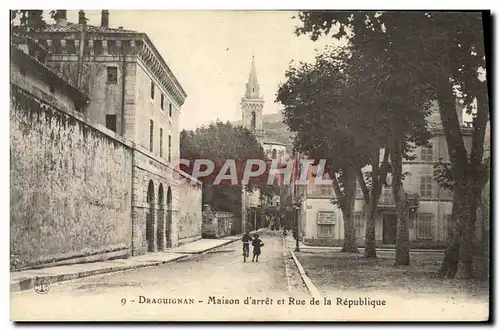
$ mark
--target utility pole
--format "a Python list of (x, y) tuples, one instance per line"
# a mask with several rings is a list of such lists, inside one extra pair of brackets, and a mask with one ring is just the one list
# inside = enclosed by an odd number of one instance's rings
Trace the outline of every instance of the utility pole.
[(81, 9), (79, 12), (79, 24), (81, 24), (80, 42), (79, 48), (77, 76), (77, 86), (78, 88), (82, 88), (83, 67), (84, 65), (85, 44), (85, 40), (86, 28), (87, 28), (86, 23), (85, 13)]
[(296, 169), (295, 174), (293, 181), (294, 190), (293, 191), (293, 198), (294, 202), (293, 207), (293, 214), (295, 219), (296, 235), (296, 246), (295, 250), (296, 252), (300, 252), (299, 243), (299, 223), (298, 210), (298, 206), (297, 207), (296, 204), (298, 205), (297, 199), (297, 188), (296, 186), (297, 176), (300, 176), (299, 158), (300, 154), (297, 152), (295, 156), (295, 165)]
[(242, 203), (241, 210), (241, 225), (242, 233), (245, 233), (246, 231), (246, 205), (245, 207), (246, 201), (245, 186), (242, 182), (241, 202)]

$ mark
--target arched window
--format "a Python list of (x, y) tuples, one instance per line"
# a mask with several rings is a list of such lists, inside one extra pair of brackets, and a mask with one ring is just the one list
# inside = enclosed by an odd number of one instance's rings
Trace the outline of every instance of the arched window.
[(276, 149), (273, 149), (272, 152), (272, 159), (276, 159), (277, 155), (277, 153)]
[(255, 112), (252, 112), (251, 115), (251, 128), (254, 129), (256, 128), (256, 116)]

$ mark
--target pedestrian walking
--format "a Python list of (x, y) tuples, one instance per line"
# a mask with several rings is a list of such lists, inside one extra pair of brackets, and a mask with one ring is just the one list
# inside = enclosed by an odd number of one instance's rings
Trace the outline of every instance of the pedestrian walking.
[(258, 234), (256, 234), (254, 235), (254, 239), (252, 242), (253, 249), (253, 253), (252, 262), (258, 262), (258, 258), (261, 253), (261, 247), (265, 246), (264, 245), (264, 244), (259, 238)]

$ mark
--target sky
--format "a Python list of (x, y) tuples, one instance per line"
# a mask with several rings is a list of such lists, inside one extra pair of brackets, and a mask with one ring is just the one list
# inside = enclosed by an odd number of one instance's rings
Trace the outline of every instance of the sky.
[[(265, 101), (263, 113), (267, 114), (280, 112), (280, 106), (274, 102), (279, 83), (284, 81), (286, 72), (291, 60), (313, 62), (316, 49), (323, 50), (326, 45), (336, 43), (335, 39), (326, 37), (314, 42), (306, 36), (297, 37), (294, 33), (295, 28), (301, 21), (292, 18), (297, 12), (287, 11), (156, 11), (151, 10), (131, 11), (110, 10), (109, 26), (146, 32), (185, 90), (188, 96), (181, 110), (180, 128), (191, 129), (217, 119), (233, 121), (242, 119), (239, 104), (244, 93), (249, 74), (252, 57), (254, 55), (260, 89)], [(100, 25), (100, 11), (85, 10), (89, 25)], [(70, 22), (78, 23), (78, 11), (68, 11), (67, 17)]]

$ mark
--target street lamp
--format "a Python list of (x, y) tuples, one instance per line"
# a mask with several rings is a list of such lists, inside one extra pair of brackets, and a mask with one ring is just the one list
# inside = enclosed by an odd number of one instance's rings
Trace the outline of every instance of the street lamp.
[(294, 205), (293, 208), (293, 212), (295, 220), (295, 229), (296, 229), (295, 233), (296, 245), (295, 252), (300, 252), (299, 243), (299, 222), (298, 213), (299, 207), (296, 205)]

